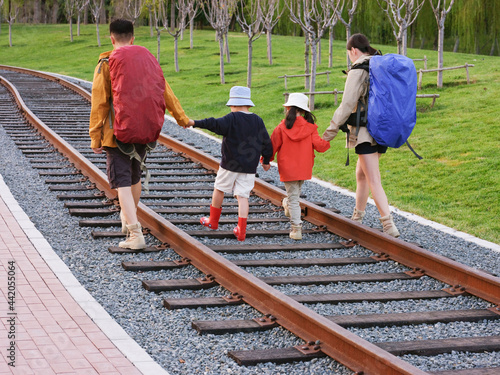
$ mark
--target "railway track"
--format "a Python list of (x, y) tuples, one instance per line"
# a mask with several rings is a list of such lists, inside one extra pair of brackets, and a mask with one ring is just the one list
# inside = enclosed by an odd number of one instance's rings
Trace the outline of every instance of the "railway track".
[[(179, 255), (175, 261), (138, 261), (128, 258), (121, 265), (131, 272), (141, 272), (143, 288), (156, 293), (185, 289), (197, 291), (222, 286), (228, 293), (220, 296), (184, 298), (164, 298), (162, 302), (166, 309), (205, 308), (249, 304), (263, 315), (244, 320), (194, 321), (192, 327), (201, 334), (223, 334), (231, 332), (258, 332), (283, 327), (305, 341), (295, 347), (255, 350), (233, 350), (228, 353), (237, 363), (248, 366), (270, 361), (279, 362), (304, 361), (328, 355), (359, 374), (422, 374), (426, 373), (403, 359), (404, 355), (433, 356), (451, 352), (499, 352), (500, 336), (487, 336), (372, 343), (360, 337), (371, 327), (411, 326), (499, 320), (500, 280), (496, 277), (458, 263), (349, 220), (320, 204), (302, 200), (301, 204), (306, 225), (304, 240), (299, 243), (287, 239), (288, 226), (279, 206), (284, 190), (263, 180), (257, 181), (252, 198), (247, 241), (242, 244), (233, 239), (232, 231), (237, 215), (236, 203), (226, 197), (220, 231), (211, 231), (198, 225), (199, 216), (207, 214), (218, 161), (209, 155), (163, 134), (158, 148), (148, 158), (152, 176), (149, 194), (143, 196), (138, 215), (152, 245), (143, 252), (152, 253), (173, 250)], [(71, 83), (18, 69), (0, 67), (1, 83), (6, 87), (1, 94), (0, 116), (3, 126), (25, 155), (46, 179), (50, 189), (64, 202), (70, 214), (81, 218), (80, 224), (89, 229), (96, 240), (120, 237), (117, 195), (108, 187), (104, 173), (105, 159), (92, 153), (88, 146), (88, 116), (90, 109), (88, 93), (81, 89), (75, 89)], [(317, 305), (345, 305), (362, 302), (388, 302), (403, 300), (439, 300), (449, 304), (451, 308), (437, 311), (363, 314), (359, 315), (319, 314), (314, 310)], [(172, 278), (156, 279), (147, 277), (148, 272), (184, 269), (195, 266), (202, 276), (182, 279)], [(453, 300), (482, 299), (484, 308), (458, 309)], [(323, 285), (357, 285), (351, 293), (342, 288), (336, 293), (313, 293)], [(487, 374), (499, 372), (500, 368), (482, 368), (461, 372), (469, 374)], [(22, 98), (16, 100), (22, 108), (15, 116), (7, 91)], [(412, 285), (408, 290), (384, 291), (384, 284)], [(364, 283), (383, 285), (378, 292), (362, 292)], [(126, 254), (134, 252), (110, 246), (109, 252)], [(289, 286), (295, 286), (304, 293), (289, 293)], [(271, 267), (277, 275), (265, 275)], [(460, 373), (450, 370), (441, 374)]]

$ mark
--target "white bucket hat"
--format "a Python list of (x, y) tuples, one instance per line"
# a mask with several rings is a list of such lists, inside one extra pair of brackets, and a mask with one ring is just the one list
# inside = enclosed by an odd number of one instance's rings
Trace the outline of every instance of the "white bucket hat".
[(287, 101), (283, 106), (287, 107), (291, 107), (294, 106), (299, 108), (308, 112), (310, 112), (310, 110), (308, 106), (308, 102), (309, 100), (307, 96), (301, 93), (291, 93), (289, 96)]
[(253, 102), (252, 102), (250, 98), (251, 96), (251, 92), (250, 88), (241, 86), (235, 86), (230, 89), (230, 97), (226, 105), (227, 106), (255, 106)]

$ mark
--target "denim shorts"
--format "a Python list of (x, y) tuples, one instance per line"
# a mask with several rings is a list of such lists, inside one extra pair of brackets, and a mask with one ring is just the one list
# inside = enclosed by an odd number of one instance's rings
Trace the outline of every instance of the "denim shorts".
[(368, 142), (364, 142), (355, 146), (355, 150), (356, 154), (369, 154), (378, 153), (382, 154), (386, 153), (388, 147), (386, 146), (382, 146), (377, 144), (373, 146)]
[[(129, 187), (140, 182), (142, 173), (140, 163), (137, 159), (133, 158), (121, 152), (118, 148), (110, 147), (105, 147), (107, 158), (107, 164), (106, 162), (108, 180), (112, 189), (124, 187)], [(140, 144), (135, 145), (137, 151), (141, 158), (143, 158), (146, 152), (146, 145)]]

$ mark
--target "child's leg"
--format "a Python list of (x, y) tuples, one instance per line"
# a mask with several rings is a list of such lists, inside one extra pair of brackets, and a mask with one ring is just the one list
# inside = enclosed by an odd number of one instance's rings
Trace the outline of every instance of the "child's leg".
[(238, 216), (244, 218), (248, 218), (249, 210), (249, 203), (248, 198), (245, 198), (240, 196), (236, 196), (236, 197), (238, 201)]
[(301, 212), (299, 200), (301, 192), (301, 187), (304, 181), (284, 181), (285, 188), (287, 192), (288, 198), (288, 209), (290, 213), (290, 221), (292, 225), (301, 225), (302, 222), (301, 217)]
[(222, 205), (224, 197), (224, 192), (217, 189), (214, 189), (212, 197), (212, 203), (210, 207), (210, 217), (200, 217), (200, 224), (201, 224), (214, 230), (218, 229), (218, 225), (221, 214), (222, 209)]
[(217, 189), (214, 189), (212, 197), (212, 206), (216, 207), (217, 208), (221, 208), (222, 206), (223, 201), (224, 197), (224, 192)]

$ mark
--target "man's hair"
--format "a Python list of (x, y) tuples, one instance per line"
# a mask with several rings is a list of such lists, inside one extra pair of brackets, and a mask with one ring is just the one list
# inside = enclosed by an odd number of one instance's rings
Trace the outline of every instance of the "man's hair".
[(131, 40), (134, 35), (134, 27), (132, 22), (128, 20), (124, 19), (115, 19), (110, 23), (109, 28), (110, 32), (113, 36), (118, 42), (125, 42)]

